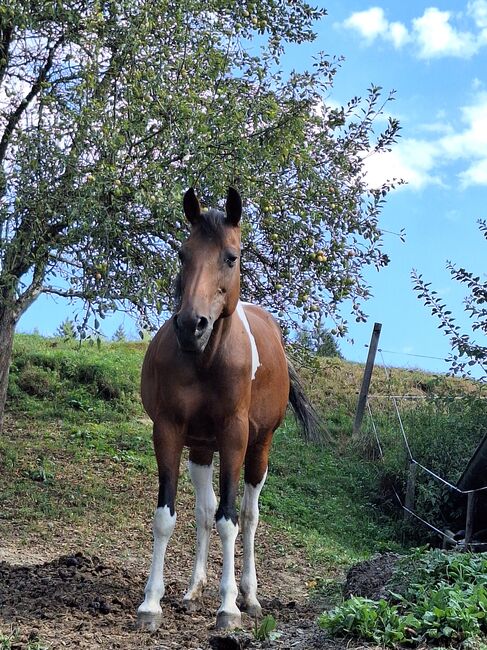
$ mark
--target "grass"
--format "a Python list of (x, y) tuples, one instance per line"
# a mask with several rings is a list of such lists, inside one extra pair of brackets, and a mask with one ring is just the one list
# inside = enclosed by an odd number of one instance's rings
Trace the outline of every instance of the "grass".
[[(0, 441), (0, 489), (5, 520), (34, 526), (47, 518), (69, 521), (100, 517), (121, 521), (131, 515), (125, 492), (120, 493), (121, 482), (128, 493), (147, 478), (156, 476), (149, 422), (144, 418), (139, 396), (139, 376), (146, 343), (104, 343), (99, 347), (30, 335), (17, 335), (15, 343), (9, 390), (9, 427)], [(277, 529), (285, 530), (294, 543), (303, 549), (310, 561), (330, 572), (378, 551), (397, 547), (398, 528), (393, 518), (386, 516), (379, 506), (384, 469), (364, 447), (350, 445), (350, 435), (355, 404), (363, 367), (338, 359), (321, 359), (302, 372), (311, 400), (321, 408), (327, 425), (335, 440), (335, 445), (322, 448), (305, 444), (298, 435), (293, 421), (289, 418), (275, 435), (267, 484), (262, 496), (262, 517)], [(379, 368), (372, 381), (372, 392), (388, 391), (420, 394), (474, 392), (474, 385), (415, 371), (394, 371), (386, 384)], [(106, 490), (113, 482), (114, 490)]]
[(142, 412), (139, 395), (140, 368), (147, 343), (104, 343), (100, 349), (85, 343), (82, 347), (76, 341), (66, 341), (56, 338), (48, 339), (34, 335), (17, 335), (15, 338), (13, 360), (10, 373), (9, 388), (9, 410), (25, 414), (32, 413), (37, 420), (54, 418), (62, 414), (63, 418), (75, 422), (84, 420), (86, 413), (102, 421), (119, 421)]
[(369, 499), (377, 484), (377, 471), (373, 463), (360, 460), (351, 452), (339, 455), (334, 448), (323, 448), (307, 444), (299, 437), (294, 422), (290, 417), (275, 434), (267, 482), (261, 497), (261, 511), (264, 518), (277, 527), (286, 529), (305, 550), (311, 561), (336, 567), (350, 564), (376, 551), (397, 548), (394, 531), (389, 522)]
[(5, 634), (0, 631), (0, 650), (12, 650), (22, 648), (25, 650), (48, 650), (48, 645), (43, 643), (37, 636), (35, 633), (31, 634), (28, 639), (23, 639), (18, 631), (13, 630), (9, 633)]

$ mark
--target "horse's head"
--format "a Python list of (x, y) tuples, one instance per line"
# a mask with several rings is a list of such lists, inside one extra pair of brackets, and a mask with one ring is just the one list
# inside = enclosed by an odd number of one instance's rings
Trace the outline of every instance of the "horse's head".
[(181, 270), (179, 280), (180, 301), (179, 309), (174, 318), (174, 324), (179, 344), (182, 349), (189, 352), (202, 352), (209, 341), (214, 325), (219, 318), (231, 315), (236, 308), (239, 299), (240, 287), (240, 229), (239, 225), (242, 209), (241, 199), (236, 189), (230, 188), (227, 197), (225, 213), (214, 209), (203, 212), (192, 188), (184, 196), (183, 204), (186, 217), (191, 225), (190, 235), (180, 250)]

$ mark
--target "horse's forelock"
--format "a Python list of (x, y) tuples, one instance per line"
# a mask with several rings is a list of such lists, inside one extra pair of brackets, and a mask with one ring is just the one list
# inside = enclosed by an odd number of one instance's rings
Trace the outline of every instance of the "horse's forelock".
[(225, 213), (216, 209), (210, 209), (201, 213), (198, 225), (206, 235), (220, 237), (223, 235), (225, 224)]

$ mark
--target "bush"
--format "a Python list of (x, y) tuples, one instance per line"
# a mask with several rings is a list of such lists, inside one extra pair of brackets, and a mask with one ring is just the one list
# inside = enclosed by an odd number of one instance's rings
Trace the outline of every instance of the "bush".
[[(400, 405), (401, 417), (413, 457), (423, 465), (451, 483), (456, 484), (480, 441), (487, 430), (487, 401), (465, 396), (460, 399), (450, 398), (432, 399)], [(397, 416), (392, 408), (374, 412), (374, 421), (377, 427), (384, 455), (378, 466), (382, 488), (381, 499), (397, 502), (394, 493), (395, 488), (403, 499), (406, 489), (409, 460), (408, 453), (401, 434)], [(456, 509), (464, 506), (453, 497), (452, 491), (423, 471), (418, 469), (416, 487), (415, 509), (421, 517), (438, 527), (449, 526), (455, 522), (457, 514)], [(416, 542), (430, 541), (430, 536), (426, 528), (415, 525), (409, 532)], [(369, 448), (376, 443), (370, 422), (365, 428), (365, 438), (363, 446)]]
[(48, 371), (42, 368), (31, 365), (26, 365), (19, 374), (17, 380), (17, 387), (29, 395), (40, 398), (52, 397), (54, 395), (57, 382), (54, 373)]

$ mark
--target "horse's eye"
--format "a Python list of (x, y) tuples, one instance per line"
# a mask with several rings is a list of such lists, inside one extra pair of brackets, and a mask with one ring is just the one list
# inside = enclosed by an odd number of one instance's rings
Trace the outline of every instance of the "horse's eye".
[(237, 259), (237, 256), (231, 254), (227, 254), (225, 258), (225, 263), (231, 268), (235, 266), (235, 263)]

